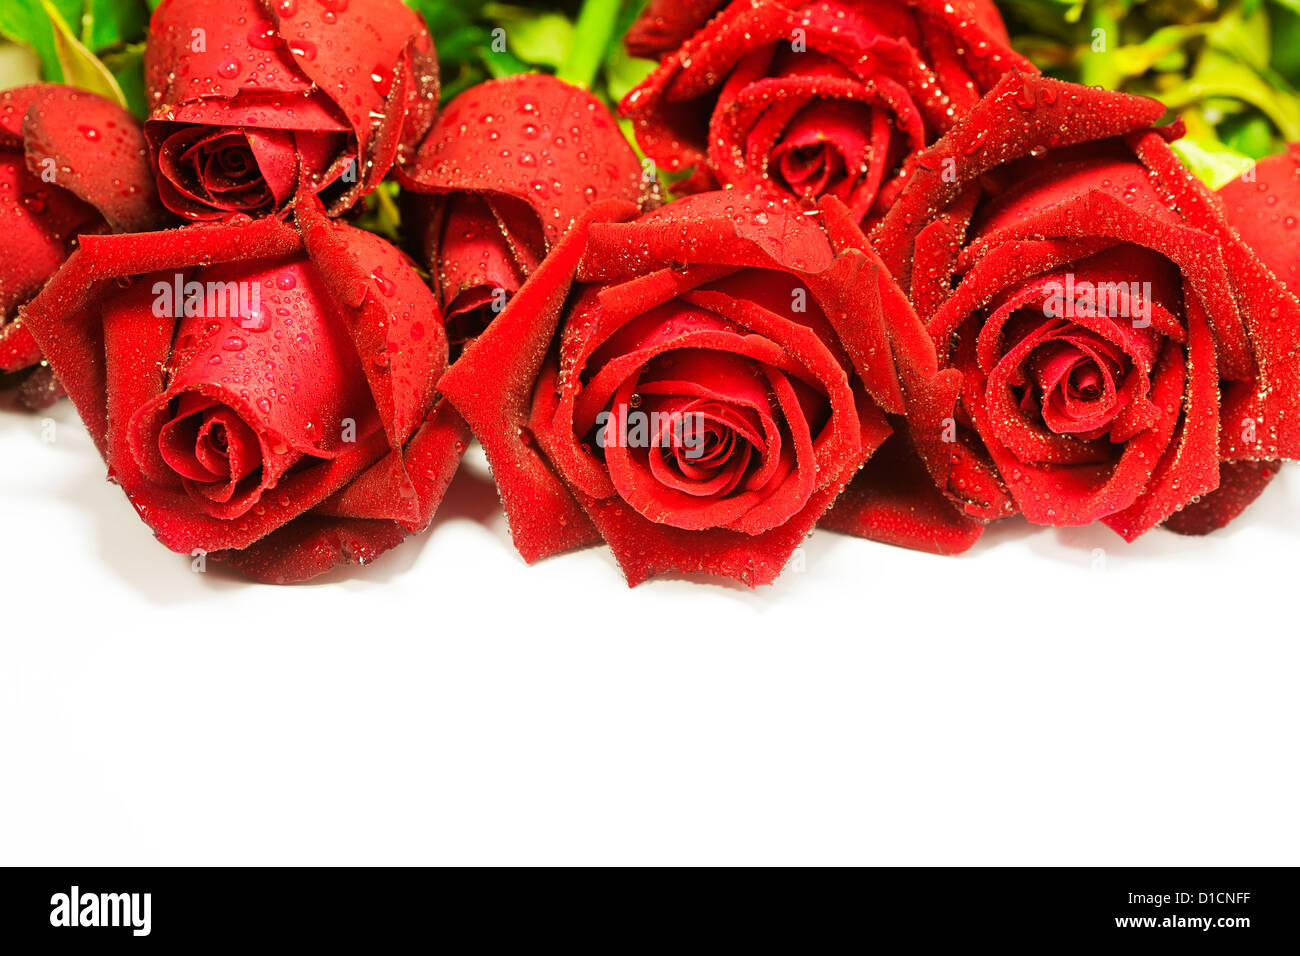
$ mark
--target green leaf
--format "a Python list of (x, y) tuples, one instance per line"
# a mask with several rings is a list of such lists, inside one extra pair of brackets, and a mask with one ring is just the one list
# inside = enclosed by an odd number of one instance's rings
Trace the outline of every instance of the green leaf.
[(105, 65), (113, 75), (126, 98), (128, 109), (141, 120), (147, 119), (149, 110), (147, 100), (143, 61), (145, 44), (137, 43), (106, 55), (103, 59)]
[(543, 13), (504, 23), (507, 42), (511, 51), (525, 63), (558, 68), (563, 64), (573, 46), (574, 38), (574, 24), (561, 14)]
[(1080, 33), (1077, 26), (1084, 9), (1084, 0), (1005, 0), (1000, 5), (1039, 35), (1072, 44), (1079, 42)]
[(399, 189), (397, 183), (390, 180), (382, 183), (365, 198), (365, 210), (360, 220), (361, 227), (384, 236), (394, 242), (399, 241), (401, 226), (401, 217), (397, 201)]
[(69, 84), (99, 94), (127, 108), (127, 100), (113, 75), (98, 58), (77, 40), (59, 11), (51, 0), (41, 0), (53, 31), (53, 43), (55, 54), (65, 80)]
[(81, 38), (89, 49), (97, 51), (118, 47), (142, 39), (149, 19), (149, 9), (143, 0), (84, 0), (84, 10), (81, 27)]
[(1207, 50), (1192, 77), (1173, 89), (1162, 93), (1159, 98), (1172, 109), (1178, 110), (1214, 97), (1223, 97), (1243, 101), (1257, 108), (1269, 118), (1288, 141), (1300, 140), (1300, 98), (1291, 90), (1281, 90), (1266, 82), (1254, 71), (1244, 64), (1214, 50)]
[(481, 54), (484, 65), (491, 76), (496, 79), (523, 73), (533, 72), (530, 66), (509, 52), (497, 52), (489, 47), (482, 50)]
[(595, 86), (602, 67), (613, 44), (621, 7), (621, 0), (584, 0), (576, 22), (568, 54), (558, 70), (558, 75), (568, 82), (591, 89)]
[(466, 25), (439, 35), (436, 41), (439, 58), (445, 64), (456, 64), (478, 59), (480, 50), (491, 43), (491, 37), (486, 28), (474, 25)]
[(1114, 51), (1113, 57), (1119, 72), (1125, 77), (1138, 76), (1156, 67), (1158, 63), (1180, 53), (1190, 41), (1205, 34), (1207, 29), (1204, 25), (1168, 26), (1157, 30), (1141, 43), (1124, 46)]
[[(54, 28), (41, 0), (0, 0), (0, 35), (31, 48), (41, 60), (43, 78), (53, 82), (62, 82), (64, 78), (55, 47)], [(65, 20), (79, 20), (82, 7), (81, 0), (56, 0), (54, 7)]]
[(1235, 59), (1259, 72), (1267, 71), (1271, 46), (1269, 17), (1261, 10), (1252, 16), (1245, 16), (1242, 10), (1230, 10), (1213, 24), (1207, 34), (1207, 43), (1211, 48), (1225, 52)]
[(1238, 152), (1256, 159), (1261, 159), (1281, 150), (1282, 146), (1279, 142), (1269, 121), (1263, 117), (1252, 111), (1252, 115), (1228, 120), (1220, 126), (1220, 134), (1225, 144)]
[(1275, 0), (1280, 3), (1285, 2), (1287, 7), (1272, 10), (1271, 17), (1273, 32), (1271, 66), (1294, 85), (1300, 85), (1300, 0)]
[(1213, 189), (1218, 189), (1237, 178), (1255, 163), (1250, 156), (1244, 155), (1217, 141), (1197, 141), (1188, 139), (1174, 141), (1171, 146), (1191, 172)]
[(442, 80), (441, 94), (444, 105), (461, 92), (486, 79), (483, 67), (479, 64), (467, 62), (458, 63), (454, 74), (444, 69)]
[(630, 57), (622, 43), (617, 43), (613, 47), (605, 67), (608, 92), (611, 100), (617, 103), (650, 74), (657, 65), (654, 61)]

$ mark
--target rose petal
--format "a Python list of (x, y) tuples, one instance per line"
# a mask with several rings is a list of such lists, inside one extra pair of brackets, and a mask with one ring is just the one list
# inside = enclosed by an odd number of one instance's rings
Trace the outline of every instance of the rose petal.
[(893, 545), (945, 555), (959, 554), (972, 547), (983, 533), (984, 523), (963, 515), (940, 491), (917, 455), (909, 448), (905, 434), (895, 433), (870, 459), (819, 523), (820, 527)]
[(1254, 165), (1251, 182), (1239, 178), (1219, 190), (1226, 218), (1242, 239), (1294, 295), (1300, 295), (1300, 256), (1296, 253), (1297, 230), (1300, 219), (1300, 144), (1296, 144), (1287, 153), (1266, 158)]
[(1238, 461), (1221, 463), (1218, 488), (1202, 496), (1165, 520), (1162, 526), (1179, 534), (1202, 535), (1226, 526), (1258, 498), (1281, 467), (1281, 462)]
[(643, 189), (641, 166), (606, 108), (588, 92), (543, 74), (523, 74), (474, 86), (451, 101), (438, 118), (415, 160), (398, 170), (400, 179), (408, 190), (438, 194), (463, 193), (509, 196), (534, 210), (548, 246), (554, 246), (592, 201), (615, 200), (640, 203)]
[(33, 100), (23, 125), (30, 170), (39, 176), (44, 162), (52, 159), (58, 171), (58, 184), (96, 209), (115, 231), (139, 232), (162, 226), (167, 217), (151, 186), (152, 178), (148, 165), (146, 145), (138, 123), (126, 110), (101, 97), (65, 86), (45, 84)]
[(472, 343), (439, 382), (439, 390), (457, 409), (483, 444), (507, 514), (516, 547), (527, 562), (595, 542), (595, 532), (580, 507), (537, 449), (529, 424), (536, 399), (553, 398), (552, 377), (542, 373), (546, 349), (553, 336), (578, 263), (586, 246), (590, 225), (604, 217), (622, 220), (637, 215), (635, 204), (600, 201), (589, 208), (486, 331)]

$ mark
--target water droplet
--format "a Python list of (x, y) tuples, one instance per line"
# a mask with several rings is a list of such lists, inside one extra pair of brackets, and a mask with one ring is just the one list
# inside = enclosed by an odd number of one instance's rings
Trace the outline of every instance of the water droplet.
[(314, 60), (317, 54), (317, 48), (315, 44), (309, 41), (301, 39), (296, 39), (289, 42), (288, 47), (291, 53), (298, 57), (309, 61)]
[(392, 69), (381, 64), (377, 64), (371, 71), (370, 78), (380, 96), (386, 99), (392, 87), (394, 79), (394, 73)]
[(271, 324), (271, 319), (269, 315), (263, 312), (253, 312), (251, 311), (240, 319), (240, 327), (245, 330), (257, 333), (264, 332), (270, 328)]
[(289, 291), (295, 288), (297, 284), (297, 279), (290, 273), (285, 272), (279, 275), (276, 280), (276, 287), (283, 291)]
[(241, 65), (238, 59), (231, 57), (222, 61), (217, 68), (217, 71), (220, 76), (227, 79), (232, 79), (239, 75), (241, 69)]
[(282, 41), (275, 29), (268, 24), (261, 23), (254, 26), (248, 33), (248, 40), (251, 46), (260, 50), (270, 50), (278, 48)]
[(377, 267), (371, 274), (381, 292), (386, 296), (391, 297), (395, 295), (397, 291), (396, 285), (385, 275), (382, 267)]
[(231, 335), (223, 342), (223, 350), (231, 352), (237, 352), (243, 350), (247, 345), (247, 341), (243, 338), (237, 335)]
[(964, 155), (969, 156), (973, 155), (983, 148), (988, 136), (988, 132), (987, 128), (981, 128), (976, 133), (973, 139), (962, 151)]

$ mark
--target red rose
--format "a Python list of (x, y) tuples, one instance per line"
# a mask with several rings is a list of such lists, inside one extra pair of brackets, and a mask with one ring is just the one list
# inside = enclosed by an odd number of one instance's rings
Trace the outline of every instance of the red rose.
[(911, 423), (920, 433), (917, 446), (939, 485), (966, 516), (987, 521), (1020, 511), (1032, 522), (1060, 526), (1102, 521), (1130, 541), (1160, 523), (1176, 531), (1204, 533), (1229, 521), (1259, 492), (1277, 460), (1300, 453), (1300, 309), (1224, 221), (1217, 200), (1179, 162), (1167, 144), (1179, 128), (1151, 128), (1165, 108), (1152, 100), (1029, 76), (1010, 75), (946, 137), (919, 157), (917, 173), (873, 236), (881, 255), (910, 294), (947, 364), (963, 374), (960, 404), (952, 418)]
[(591, 94), (545, 74), (523, 74), (474, 86), (447, 104), (413, 162), (400, 169), (409, 235), (436, 283), (453, 348), (476, 336), (504, 306), (586, 207), (601, 199), (641, 202), (642, 172), (636, 156), (605, 107)]
[[(1293, 297), (1300, 296), (1300, 257), (1296, 250), (1298, 223), (1300, 219), (1300, 144), (1291, 144), (1289, 152), (1262, 160), (1248, 176), (1230, 183), (1220, 191), (1226, 218), (1242, 239), (1274, 274)], [(1233, 480), (1215, 497), (1217, 526), (1227, 522), (1222, 519), (1235, 515), (1258, 496), (1280, 467), (1280, 462), (1258, 461), (1238, 461), (1222, 466), (1233, 471)]]
[(1293, 295), (1300, 295), (1300, 255), (1297, 251), (1297, 242), (1300, 238), (1300, 144), (1292, 144), (1288, 152), (1261, 160), (1245, 177), (1237, 179), (1220, 190), (1226, 217), (1240, 236), (1275, 274)]
[(453, 411), (435, 402), (435, 385), (447, 362), (447, 345), (436, 303), (404, 255), (375, 235), (326, 219), (317, 202), (296, 203), (294, 225), (275, 218), (132, 235), (89, 236), (25, 313), (30, 329), (65, 386), (109, 466), (110, 474), (165, 545), (184, 554), (213, 553), (256, 579), (280, 582), (305, 579), (345, 560), (365, 562), (427, 524), (456, 467), (468, 433)]
[(589, 209), (499, 316), (442, 378), (439, 389), (466, 418), (485, 447), (519, 550), (528, 561), (604, 539), (611, 547), (631, 585), (666, 571), (727, 575), (751, 585), (770, 582), (850, 478), (891, 431), (883, 413), (904, 411), (904, 382), (925, 381), (936, 372), (933, 346), (843, 206), (831, 198), (810, 215), (781, 203), (729, 191), (693, 196), (637, 218), (634, 204), (602, 201)]
[(257, 216), (279, 211), (301, 188), (320, 194), (332, 216), (346, 210), (381, 181), (395, 161), (414, 149), (432, 122), (438, 95), (438, 68), (432, 41), (419, 16), (397, 0), (166, 0), (154, 12), (146, 58), (146, 76), (153, 112), (146, 127), (163, 202), (179, 215), (198, 220), (215, 220), (234, 212)]
[(679, 191), (690, 192), (727, 185), (814, 200), (823, 195), (836, 195), (859, 221), (886, 208), (904, 182), (903, 160), (938, 137), (1009, 69), (1032, 70), (1033, 66), (1009, 48), (1005, 28), (991, 0), (882, 0), (878, 2), (771, 0), (702, 3), (654, 0), (629, 33), (629, 49), (641, 55), (670, 53), (655, 72), (623, 100), (622, 111), (633, 120), (643, 150), (668, 171), (696, 169)]
[(17, 311), (35, 295), (76, 246), (80, 235), (111, 231), (136, 231), (160, 225), (166, 214), (157, 201), (148, 167), (143, 136), (135, 119), (115, 104), (89, 93), (53, 83), (0, 91), (0, 208), (7, 226), (6, 253), (0, 260), (0, 372), (15, 373), (0, 378), (0, 383), (20, 384), (22, 401), (34, 407), (50, 403), (61, 393), (48, 369), (32, 369), (41, 362), (41, 354)]

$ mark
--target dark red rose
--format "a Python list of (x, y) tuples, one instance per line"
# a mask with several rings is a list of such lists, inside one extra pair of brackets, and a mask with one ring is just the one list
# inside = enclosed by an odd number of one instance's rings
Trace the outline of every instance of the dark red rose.
[(633, 56), (650, 59), (658, 59), (675, 50), (708, 22), (726, 4), (726, 0), (649, 0), (642, 13), (629, 29), (624, 40), (628, 52)]
[(19, 314), (19, 309), (34, 297), (76, 246), (80, 235), (113, 231), (135, 231), (160, 226), (167, 217), (154, 192), (143, 136), (136, 120), (115, 104), (89, 93), (54, 84), (38, 84), (0, 92), (0, 219), (7, 223), (4, 257), (0, 257), (0, 373), (0, 385), (18, 385), (23, 402), (35, 408), (49, 403), (61, 395), (54, 377), (41, 364), (41, 354)]
[(162, 199), (171, 210), (192, 220), (216, 220), (234, 212), (258, 216), (280, 211), (301, 189), (320, 194), (331, 216), (342, 213), (378, 184), (394, 164), (412, 152), (431, 124), (438, 98), (438, 68), (432, 40), (419, 17), (399, 0), (166, 0), (154, 11), (145, 62), (152, 113), (146, 128)]
[(594, 201), (615, 198), (640, 204), (644, 192), (639, 161), (606, 108), (592, 94), (545, 74), (523, 74), (474, 86), (446, 105), (414, 161), (399, 169), (408, 232), (422, 262), (434, 276), (453, 348), (476, 336), (505, 305), (583, 211)]
[(1159, 524), (1184, 533), (1204, 533), (1229, 521), (1260, 491), (1279, 459), (1300, 453), (1300, 303), (1286, 293), (1226, 222), (1217, 199), (1181, 165), (1167, 144), (1181, 129), (1153, 127), (1165, 108), (1152, 100), (1030, 76), (1009, 75), (951, 132), (919, 157), (917, 173), (872, 237), (883, 259), (905, 286), (938, 346), (940, 363), (961, 370), (961, 402), (946, 423), (933, 408), (925, 421), (910, 422), (919, 456), (962, 516), (985, 521), (1020, 512), (1033, 523), (1063, 526), (1102, 521), (1129, 541)]
[(635, 123), (637, 137), (646, 154), (668, 171), (695, 170), (677, 189), (686, 193), (727, 185), (812, 200), (831, 194), (845, 203), (858, 221), (886, 209), (907, 178), (903, 160), (941, 135), (1008, 69), (1033, 70), (1029, 62), (1009, 48), (1006, 30), (991, 0), (860, 0), (693, 2), (654, 0), (628, 34), (629, 49), (640, 55), (668, 54), (657, 70), (625, 98), (621, 111)]
[(435, 385), (447, 362), (447, 346), (436, 302), (404, 255), (375, 235), (327, 219), (313, 198), (295, 203), (295, 223), (273, 218), (120, 236), (89, 236), (25, 312), (29, 328), (69, 393), (116, 481), (165, 546), (185, 554), (209, 553), (259, 580), (283, 582), (308, 578), (346, 560), (365, 562), (427, 525), (459, 461), (468, 433), (452, 409), (435, 404)]
[(937, 374), (933, 345), (841, 203), (829, 197), (817, 211), (726, 190), (693, 196), (640, 217), (630, 202), (598, 202), (583, 215), (512, 301), (442, 378), (440, 389), (469, 422), (487, 451), (518, 549), (528, 561), (602, 540), (610, 545), (631, 585), (661, 573), (705, 572), (756, 584), (771, 582), (850, 478), (891, 432), (885, 414), (905, 411), (905, 391)]

